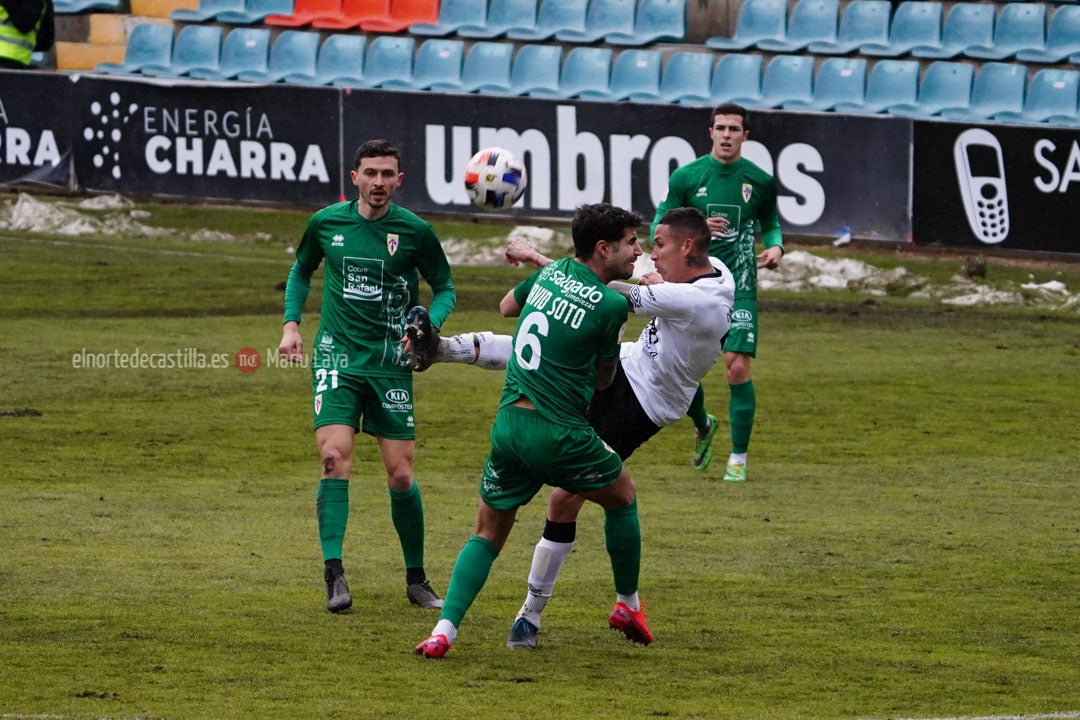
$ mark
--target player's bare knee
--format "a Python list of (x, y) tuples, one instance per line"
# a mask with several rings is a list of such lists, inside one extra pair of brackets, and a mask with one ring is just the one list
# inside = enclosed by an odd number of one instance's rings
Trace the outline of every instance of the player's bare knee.
[(402, 465), (387, 470), (387, 482), (388, 488), (398, 492), (407, 492), (411, 489), (414, 482), (413, 471), (411, 465)]
[(336, 448), (329, 447), (321, 450), (321, 460), (322, 474), (324, 478), (332, 477), (337, 478), (347, 478), (351, 469), (351, 457), (345, 453)]

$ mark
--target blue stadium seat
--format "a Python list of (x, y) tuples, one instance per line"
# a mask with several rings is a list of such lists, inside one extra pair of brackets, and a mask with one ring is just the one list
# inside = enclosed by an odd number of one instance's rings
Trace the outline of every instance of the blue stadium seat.
[(813, 42), (820, 41), (831, 42), (836, 40), (840, 16), (838, 0), (798, 0), (791, 11), (785, 38), (781, 40), (764, 39), (757, 42), (756, 46), (759, 50), (778, 53), (794, 53), (805, 49)]
[[(574, 47), (568, 53), (564, 61), (560, 76), (559, 97), (606, 100), (610, 91), (610, 79), (613, 56), (613, 51), (609, 49), (589, 47)], [(536, 91), (529, 95), (537, 96)]]
[(990, 4), (970, 2), (962, 2), (954, 5), (945, 19), (940, 43), (919, 45), (911, 48), (910, 53), (915, 57), (931, 59), (951, 59), (960, 56), (966, 48), (981, 45), (988, 45), (992, 42), (995, 16), (995, 8)]
[(535, 22), (531, 25), (527, 24), (528, 18), (523, 18), (523, 25), (508, 29), (507, 35), (510, 39), (532, 41), (550, 40), (557, 32), (573, 30), (584, 31), (587, 11), (587, 0), (541, 0)]
[(1023, 65), (1012, 63), (989, 62), (982, 65), (975, 77), (973, 82), (970, 103), (966, 109), (944, 109), (940, 115), (946, 119), (976, 123), (994, 119), (997, 113), (1022, 112), (1027, 80), (1027, 68)]
[(968, 46), (963, 52), (964, 56), (980, 59), (1001, 60), (1009, 58), (1024, 49), (1040, 50), (1045, 48), (1046, 5), (1040, 2), (1034, 3), (1012, 2), (1004, 6), (995, 24), (993, 40), (990, 45)]
[(383, 88), (404, 87), (417, 90), (432, 90), (442, 92), (460, 92), (464, 57), (464, 42), (460, 40), (435, 38), (422, 42), (417, 52), (413, 66), (413, 73), (407, 84), (400, 84), (395, 81), (389, 81), (383, 84)]
[(215, 25), (189, 25), (182, 28), (176, 36), (173, 47), (171, 62), (166, 66), (148, 65), (142, 69), (142, 74), (158, 77), (178, 77), (183, 76), (196, 69), (202, 68), (213, 70), (219, 68), (221, 44), (223, 34), (222, 27)]
[(605, 40), (608, 44), (619, 45), (647, 45), (658, 41), (681, 42), (685, 41), (686, 0), (641, 0), (636, 12), (633, 29), (630, 33), (615, 32), (607, 35)]
[(761, 108), (776, 108), (781, 106), (787, 101), (796, 101), (811, 102), (813, 94), (814, 59), (810, 56), (802, 55), (779, 55), (772, 58), (765, 67), (760, 96), (755, 102), (755, 106)]
[(57, 0), (54, 4), (54, 13), (58, 15), (78, 14), (90, 11), (119, 12), (121, 8), (120, 0)]
[(477, 92), (487, 95), (511, 95), (511, 70), (513, 62), (514, 45), (510, 43), (481, 41), (475, 43), (470, 47), (464, 60), (461, 83), (461, 92)]
[(671, 55), (664, 69), (660, 86), (661, 102), (700, 105), (707, 105), (710, 101), (710, 87), (714, 57), (711, 53), (679, 51)]
[(869, 43), (887, 43), (891, 11), (890, 0), (851, 0), (841, 17), (836, 40), (832, 42), (812, 42), (807, 48), (810, 53), (838, 55), (848, 54), (856, 51), (862, 46)]
[(394, 86), (400, 88), (408, 87), (412, 79), (415, 47), (414, 38), (389, 35), (377, 35), (368, 44), (364, 65), (364, 87)]
[(170, 63), (173, 40), (173, 24), (153, 23), (143, 23), (135, 26), (129, 35), (123, 63), (100, 63), (95, 68), (95, 72), (110, 74), (138, 74), (145, 66), (166, 66)]
[(761, 80), (763, 61), (762, 55), (749, 53), (745, 54), (732, 53), (721, 57), (714, 68), (710, 88), (711, 105), (726, 102), (732, 102), (753, 106), (761, 93)]
[(890, 107), (903, 104), (914, 104), (917, 100), (918, 80), (920, 67), (918, 61), (886, 59), (877, 62), (869, 73), (865, 96), (861, 104), (847, 103), (838, 103), (834, 109), (835, 113), (872, 114), (887, 112)]
[(1030, 49), (1020, 50), (1015, 57), (1022, 62), (1047, 63), (1056, 63), (1064, 61), (1072, 55), (1080, 53), (1080, 6), (1073, 5), (1060, 7), (1054, 11), (1051, 18), (1044, 50)]
[(260, 24), (268, 16), (276, 14), (292, 14), (294, 7), (294, 0), (246, 0), (243, 11), (225, 11), (218, 14), (216, 18), (217, 22), (240, 25)]
[(196, 68), (188, 72), (189, 77), (204, 80), (227, 80), (236, 78), (243, 71), (266, 71), (268, 62), (270, 43), (270, 31), (266, 28), (236, 28), (225, 35), (221, 52), (221, 60), (216, 70)]
[(487, 13), (487, 0), (440, 0), (438, 20), (435, 24), (419, 23), (411, 25), (408, 29), (409, 33), (422, 36), (444, 37), (456, 33), (461, 27), (481, 25), (485, 24)]
[(512, 28), (528, 28), (535, 27), (539, 0), (491, 0), (487, 13), (486, 22), (474, 25), (466, 25), (458, 28), (457, 34), (462, 37), (472, 38), (493, 39), (503, 36)]
[(888, 108), (889, 114), (918, 118), (927, 118), (940, 115), (944, 110), (963, 110), (969, 106), (975, 68), (969, 62), (935, 61), (927, 69), (920, 84), (916, 103), (895, 105)]
[(744, 0), (739, 9), (735, 31), (732, 37), (716, 36), (706, 39), (706, 45), (713, 49), (729, 51), (743, 51), (766, 39), (780, 41), (785, 40), (787, 23), (787, 0)]
[(242, 71), (237, 74), (237, 79), (244, 82), (261, 83), (274, 83), (282, 81), (290, 73), (314, 74), (320, 39), (319, 33), (299, 30), (285, 30), (278, 35), (270, 50), (267, 68), (263, 70), (252, 70)]
[(244, 7), (244, 0), (200, 0), (198, 8), (193, 10), (185, 8), (179, 8), (170, 12), (170, 18), (175, 21), (182, 22), (206, 22), (214, 20), (220, 13), (228, 11), (242, 11)]
[(558, 91), (562, 60), (562, 47), (557, 45), (542, 45), (526, 44), (519, 49), (511, 69), (511, 95), (527, 95), (533, 93), (550, 97), (555, 97)]
[(885, 43), (870, 43), (859, 46), (858, 54), (879, 57), (898, 57), (908, 53), (915, 47), (941, 45), (942, 21), (943, 10), (941, 2), (928, 2), (920, 0), (907, 0), (899, 5), (894, 15), (889, 32), (889, 40)]
[(867, 60), (863, 58), (829, 57), (824, 60), (819, 68), (814, 82), (812, 99), (808, 102), (801, 100), (787, 100), (782, 105), (783, 109), (822, 111), (833, 110), (837, 104), (844, 103), (862, 105), (864, 101), (867, 69)]
[(660, 83), (663, 58), (661, 51), (638, 49), (627, 49), (619, 53), (614, 62), (612, 70), (609, 99), (613, 101), (625, 100), (654, 103), (660, 101)]
[(636, 5), (636, 0), (589, 0), (585, 22), (585, 27), (581, 30), (564, 30), (556, 33), (556, 39), (563, 42), (584, 43), (596, 43), (612, 33), (629, 33), (633, 30)]
[(293, 72), (285, 76), (284, 81), (289, 84), (308, 85), (330, 85), (335, 84), (354, 87), (362, 85), (364, 52), (366, 44), (366, 37), (362, 35), (339, 33), (328, 35), (322, 44), (316, 62), (314, 73)]
[(1080, 71), (1046, 68), (1038, 71), (1029, 82), (1023, 108), (1020, 112), (1003, 112), (995, 114), (996, 120), (1026, 124), (1045, 124), (1075, 127), (1080, 126), (1080, 116), (1078, 116), (1078, 99), (1080, 99)]

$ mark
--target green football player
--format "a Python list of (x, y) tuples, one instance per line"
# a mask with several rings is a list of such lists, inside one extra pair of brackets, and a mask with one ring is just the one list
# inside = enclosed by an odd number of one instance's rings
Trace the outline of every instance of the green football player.
[[(747, 109), (728, 102), (712, 109), (708, 133), (712, 143), (711, 152), (676, 170), (670, 175), (667, 195), (657, 208), (653, 228), (668, 209), (693, 206), (705, 214), (712, 236), (710, 254), (723, 262), (733, 273), (736, 290), (729, 335), (724, 347), (726, 376), (730, 389), (729, 417), (732, 447), (723, 479), (734, 482), (746, 481), (747, 475), (747, 457), (756, 407), (756, 398), (751, 373), (751, 359), (756, 357), (758, 336), (757, 269), (777, 267), (784, 253), (777, 206), (777, 186), (774, 178), (742, 155), (742, 145), (749, 138), (750, 122)], [(704, 394), (700, 387), (688, 411), (697, 429), (698, 439), (693, 458), (693, 466), (703, 471), (711, 460), (713, 436), (717, 429), (717, 418), (705, 411)], [(761, 234), (762, 252), (755, 254), (755, 235)]]
[(328, 611), (344, 612), (353, 604), (342, 565), (343, 543), (349, 511), (349, 480), (356, 432), (360, 430), (376, 438), (387, 479), (392, 520), (402, 548), (406, 570), (406, 594), (411, 603), (430, 609), (442, 608), (442, 601), (428, 583), (424, 566), (424, 514), (419, 486), (413, 475), (415, 437), (412, 371), (401, 340), (406, 336), (406, 313), (418, 303), (419, 275), (433, 290), (429, 319), (437, 326), (443, 323), (457, 302), (448, 261), (430, 224), (391, 201), (403, 178), (398, 149), (386, 140), (368, 140), (358, 148), (350, 176), (359, 198), (326, 207), (310, 217), (286, 285), (283, 336), (278, 351), (291, 361), (303, 361), (303, 342), (298, 328), (314, 270), (322, 263), (324, 270), (321, 316), (312, 358), (312, 410), (316, 442), (321, 460), (321, 475), (316, 498), (317, 520), (323, 558)]

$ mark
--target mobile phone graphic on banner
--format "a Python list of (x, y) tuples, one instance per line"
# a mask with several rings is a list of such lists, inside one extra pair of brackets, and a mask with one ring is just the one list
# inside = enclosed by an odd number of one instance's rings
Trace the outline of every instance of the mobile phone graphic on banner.
[(1005, 240), (1009, 231), (1009, 212), (1003, 158), (1000, 144), (996, 137), (986, 130), (979, 128), (972, 128), (961, 133), (954, 143), (954, 158), (958, 182), (968, 224), (978, 240), (986, 244), (998, 244)]

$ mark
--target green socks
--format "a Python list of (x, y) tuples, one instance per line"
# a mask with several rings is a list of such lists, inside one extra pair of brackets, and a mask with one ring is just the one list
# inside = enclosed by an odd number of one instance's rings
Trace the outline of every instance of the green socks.
[(392, 521), (397, 532), (402, 549), (406, 568), (424, 568), (424, 515), (421, 495), (418, 483), (415, 479), (409, 491), (401, 492), (389, 489)]
[(460, 625), (462, 619), (486, 582), (493, 563), (499, 552), (491, 542), (479, 536), (472, 536), (460, 552), (453, 569), (440, 618), (450, 621), (455, 627)]
[(692, 399), (686, 414), (693, 422), (695, 429), (703, 431), (708, 427), (708, 416), (705, 408), (704, 391), (702, 386), (699, 382), (696, 392)]
[(320, 480), (317, 492), (316, 505), (320, 542), (324, 561), (342, 558), (343, 543), (349, 512), (348, 479), (327, 478)]
[(606, 509), (604, 527), (606, 546), (610, 558), (614, 579), (616, 593), (623, 595), (633, 595), (638, 589), (641, 553), (641, 537), (636, 497), (628, 506), (612, 510)]
[(732, 454), (747, 454), (753, 427), (756, 405), (756, 400), (754, 387), (752, 379), (743, 383), (729, 385), (731, 396), (729, 408), (729, 414), (732, 444)]

